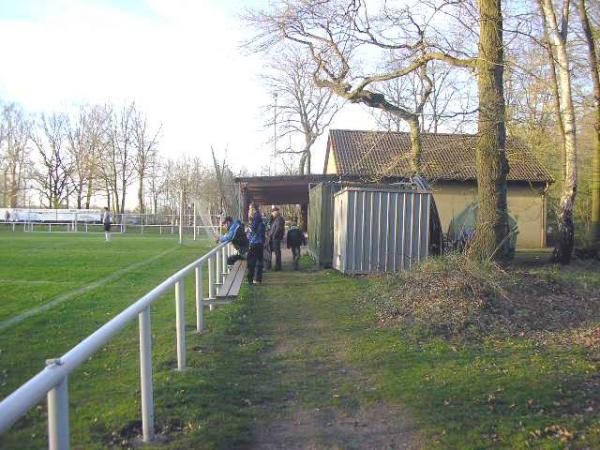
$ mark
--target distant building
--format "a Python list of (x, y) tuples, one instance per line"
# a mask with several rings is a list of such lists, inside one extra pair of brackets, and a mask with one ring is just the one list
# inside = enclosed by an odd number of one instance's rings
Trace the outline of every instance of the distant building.
[[(467, 206), (477, 200), (476, 167), (476, 157), (475, 148), (478, 135), (458, 134), (423, 133), (421, 137), (423, 150), (422, 157), (423, 174), (432, 186), (443, 229), (447, 231), (451, 219), (462, 212)], [(408, 133), (395, 132), (348, 130), (330, 130), (328, 141), (323, 174), (344, 177), (359, 177), (365, 181), (408, 176), (411, 171), (411, 145)], [(537, 248), (546, 246), (545, 236), (547, 208), (546, 193), (548, 184), (553, 181), (549, 173), (524, 145), (507, 139), (506, 152), (510, 167), (508, 178), (508, 213), (515, 218), (519, 229), (517, 248)]]

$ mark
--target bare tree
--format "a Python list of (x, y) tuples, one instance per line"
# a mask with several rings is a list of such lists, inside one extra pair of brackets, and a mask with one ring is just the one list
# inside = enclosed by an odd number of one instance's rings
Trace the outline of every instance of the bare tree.
[(37, 182), (41, 196), (46, 200), (48, 208), (57, 208), (67, 205), (71, 187), (70, 183), (73, 166), (67, 150), (67, 129), (68, 119), (65, 114), (55, 113), (48, 116), (43, 113), (36, 122), (34, 128), (30, 134), (30, 140), (34, 144), (40, 164), (39, 169), (34, 172), (34, 177)]
[(226, 193), (227, 189), (226, 182), (228, 168), (226, 160), (227, 152), (227, 148), (225, 150), (222, 162), (219, 163), (216, 156), (214, 148), (211, 145), (211, 153), (212, 157), (214, 174), (215, 178), (217, 191), (219, 195), (218, 202), (218, 209), (221, 211), (231, 212), (231, 206), (228, 197)]
[(81, 111), (78, 116), (72, 123), (67, 117), (66, 128), (66, 136), (68, 140), (67, 150), (73, 163), (73, 169), (70, 174), (71, 182), (76, 199), (76, 206), (79, 210), (82, 206), (82, 197), (88, 174), (87, 169), (87, 147), (85, 141), (83, 119)]
[(4, 191), (8, 198), (7, 205), (12, 208), (17, 207), (19, 202), (19, 196), (24, 190), (24, 181), (26, 169), (29, 163), (28, 142), (31, 128), (31, 124), (21, 107), (14, 103), (3, 106), (2, 111), (0, 135), (0, 142), (2, 150), (2, 163), (5, 187)]
[(275, 107), (276, 112), (269, 116), (273, 117), (266, 126), (276, 126), (277, 139), (295, 135), (303, 136), (303, 147), (297, 150), (291, 147), (277, 151), (281, 154), (289, 154), (300, 155), (299, 164), (299, 174), (311, 173), (311, 149), (317, 139), (327, 129), (340, 107), (331, 90), (318, 87), (313, 83), (312, 74), (315, 68), (313, 60), (302, 53), (297, 49), (290, 49), (275, 55), (269, 67), (270, 73), (263, 77), (269, 90), (277, 96), (278, 103)]
[[(428, 65), (429, 74), (432, 84), (432, 90), (426, 101), (419, 118), (420, 131), (437, 133), (442, 125), (455, 129), (459, 129), (469, 116), (477, 112), (476, 108), (471, 107), (468, 92), (465, 88), (465, 83), (455, 76), (455, 72), (452, 67), (438, 62), (434, 61)], [(392, 80), (382, 84), (380, 90), (386, 97), (392, 99), (395, 104), (412, 104), (412, 109), (416, 111), (425, 91), (425, 87), (418, 73), (413, 73), (404, 77)], [(398, 116), (384, 111), (374, 110), (373, 115), (379, 126), (385, 129), (398, 132), (405, 129), (405, 121)]]
[(594, 125), (596, 137), (596, 146), (592, 162), (591, 199), (591, 236), (596, 247), (600, 250), (600, 67), (600, 59), (596, 42), (598, 30), (594, 28), (590, 19), (585, 0), (579, 0), (578, 5), (578, 10), (582, 27), (583, 35), (587, 46), (590, 75), (592, 80), (595, 112), (595, 121)]
[(154, 161), (154, 162), (149, 168), (147, 175), (147, 190), (152, 207), (152, 214), (158, 214), (159, 210), (159, 203), (163, 192), (163, 188), (165, 181), (164, 163), (161, 158), (157, 156)]
[[(260, 31), (254, 46), (259, 50), (271, 49), (286, 41), (304, 48), (314, 61), (313, 81), (317, 86), (328, 88), (344, 99), (386, 111), (406, 121), (410, 130), (413, 152), (412, 160), (415, 173), (420, 173), (421, 146), (419, 131), (419, 117), (432, 90), (432, 83), (427, 71), (428, 64), (434, 60), (476, 72), (479, 92), (479, 139), (476, 151), (477, 161), (479, 210), (476, 236), (472, 248), (478, 257), (503, 256), (508, 252), (508, 229), (506, 178), (509, 169), (505, 151), (505, 109), (503, 87), (504, 52), (501, 0), (479, 0), (477, 10), (470, 9), (470, 2), (452, 1), (421, 2), (410, 7), (393, 8), (384, 3), (383, 10), (371, 15), (363, 2), (354, 0), (285, 0), (274, 5), (270, 11), (250, 13), (248, 20)], [(409, 75), (417, 71), (426, 87), (416, 109), (395, 102), (377, 89), (377, 85)], [(378, 71), (365, 69), (363, 55), (374, 52), (393, 53), (393, 59), (399, 63), (393, 70)], [(478, 49), (473, 49), (469, 42), (453, 30), (449, 33), (435, 29), (441, 13), (456, 26), (462, 27), (462, 34), (475, 34)], [(474, 22), (466, 25), (467, 20)]]
[(93, 195), (100, 190), (99, 185), (102, 180), (102, 172), (100, 165), (102, 158), (110, 142), (109, 128), (110, 122), (110, 113), (111, 109), (105, 105), (96, 105), (85, 109), (84, 131), (86, 146), (87, 144), (86, 167), (87, 173), (86, 177), (87, 181), (87, 185), (85, 189), (85, 208), (90, 209), (91, 200)]
[(569, 263), (572, 255), (574, 244), (574, 227), (573, 214), (577, 188), (577, 148), (575, 111), (573, 102), (572, 85), (570, 71), (570, 62), (567, 45), (569, 26), (570, 0), (563, 0), (560, 19), (557, 16), (555, 7), (552, 0), (537, 0), (544, 24), (544, 28), (551, 44), (555, 61), (554, 65), (558, 79), (561, 131), (563, 139), (565, 161), (563, 189), (561, 197), (558, 218), (558, 225), (559, 237), (554, 253), (554, 258), (557, 262)]
[(135, 105), (133, 103), (123, 106), (119, 111), (113, 110), (110, 114), (110, 118), (108, 124), (108, 144), (105, 148), (101, 163), (101, 170), (105, 183), (108, 197), (113, 199), (113, 210), (117, 213), (123, 213), (125, 209), (125, 204), (127, 189), (130, 184), (135, 172), (133, 161), (134, 145), (134, 137), (133, 133), (134, 125), (134, 117)]
[(89, 209), (95, 182), (98, 175), (98, 158), (106, 142), (105, 117), (101, 113), (101, 109), (97, 107), (91, 108), (82, 106), (74, 119), (67, 122), (67, 127), (68, 150), (73, 166), (71, 173), (71, 180), (73, 191), (76, 196), (76, 206), (80, 209), (84, 206)]
[(156, 163), (157, 153), (158, 138), (160, 131), (160, 127), (155, 131), (151, 130), (146, 117), (142, 112), (136, 109), (133, 114), (133, 139), (134, 153), (132, 158), (138, 184), (138, 206), (140, 213), (145, 213), (145, 196), (144, 185), (148, 173)]

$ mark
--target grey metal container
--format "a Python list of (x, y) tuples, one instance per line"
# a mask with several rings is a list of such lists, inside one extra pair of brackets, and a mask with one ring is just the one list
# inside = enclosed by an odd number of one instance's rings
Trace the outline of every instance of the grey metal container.
[(380, 187), (347, 187), (334, 195), (334, 231), (333, 268), (347, 274), (360, 274), (396, 272), (408, 269), (428, 256), (429, 242), (431, 192), (422, 185), (410, 183)]
[(321, 183), (310, 189), (309, 196), (308, 227), (308, 243), (309, 251), (317, 263), (322, 267), (331, 267), (333, 256), (333, 198), (334, 194), (342, 189), (342, 184), (338, 183)]

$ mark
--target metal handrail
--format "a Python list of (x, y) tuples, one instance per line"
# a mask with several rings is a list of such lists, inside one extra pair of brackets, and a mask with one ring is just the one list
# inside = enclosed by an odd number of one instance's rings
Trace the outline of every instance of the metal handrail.
[(227, 241), (218, 245), (209, 252), (165, 280), (82, 341), (59, 358), (46, 361), (46, 367), (0, 402), (0, 434), (4, 432), (47, 394), (48, 408), (48, 429), (49, 449), (54, 450), (69, 449), (68, 389), (67, 384), (68, 375), (85, 362), (113, 337), (120, 332), (137, 316), (139, 320), (140, 348), (140, 376), (142, 403), (142, 419), (143, 441), (148, 442), (154, 438), (154, 410), (153, 399), (150, 312), (151, 305), (171, 288), (175, 287), (177, 349), (178, 370), (183, 370), (186, 365), (184, 290), (184, 278), (195, 270), (196, 322), (197, 332), (202, 332), (204, 327), (203, 311), (204, 303), (202, 265), (208, 264), (209, 300), (214, 300), (217, 289), (221, 284), (227, 271), (226, 259), (231, 253), (234, 247)]

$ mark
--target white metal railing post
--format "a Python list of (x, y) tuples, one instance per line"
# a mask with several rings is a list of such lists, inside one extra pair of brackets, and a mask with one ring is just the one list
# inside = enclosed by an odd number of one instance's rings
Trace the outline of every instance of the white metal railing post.
[(216, 251), (215, 264), (216, 265), (215, 270), (216, 275), (215, 279), (215, 283), (217, 286), (217, 295), (222, 284), (222, 274), (221, 253), (220, 249)]
[(175, 287), (176, 313), (176, 326), (177, 348), (177, 356), (178, 370), (183, 370), (186, 366), (186, 354), (185, 331), (185, 302), (184, 281), (182, 277), (176, 282)]
[[(68, 387), (67, 377), (65, 377), (47, 393), (48, 427), (48, 442), (49, 450), (66, 450), (70, 449), (69, 434)], [(57, 361), (49, 361), (46, 365), (56, 365)]]
[(228, 270), (227, 261), (226, 246), (225, 246), (221, 248), (221, 252), (222, 272), (222, 283), (224, 283), (225, 278), (227, 274), (227, 268)]
[(152, 347), (151, 332), (150, 305), (138, 315), (139, 321), (140, 357), (140, 376), (141, 398), (142, 427), (143, 441), (147, 443), (153, 440), (154, 436), (154, 411), (153, 392)]
[(196, 293), (195, 291), (196, 303), (196, 329), (198, 333), (202, 333), (204, 326), (204, 313), (203, 309), (204, 305), (203, 275), (202, 270), (202, 264), (200, 263), (195, 269)]
[(212, 255), (208, 258), (207, 263), (208, 267), (209, 297), (210, 301), (215, 299), (215, 287), (214, 264), (214, 255)]
[[(5, 398), (0, 401), (0, 433), (4, 433), (11, 425), (30, 410), (45, 396), (47, 397), (48, 425), (48, 441), (50, 450), (69, 449), (70, 443), (69, 423), (68, 378), (70, 374), (84, 363), (133, 320), (138, 319), (139, 323), (140, 349), (140, 373), (142, 428), (144, 441), (150, 441), (154, 435), (154, 417), (152, 367), (152, 350), (150, 312), (152, 304), (174, 288), (176, 304), (176, 326), (178, 370), (186, 368), (185, 317), (185, 303), (184, 278), (196, 270), (196, 296), (202, 308), (205, 303), (203, 280), (203, 264), (208, 264), (209, 272), (209, 294), (215, 295), (216, 257), (225, 245), (221, 245), (214, 248), (206, 254), (168, 278), (102, 326), (58, 359), (47, 361), (46, 367)], [(201, 315), (198, 320), (201, 328), (203, 324)], [(28, 221), (25, 226), (31, 226)]]

